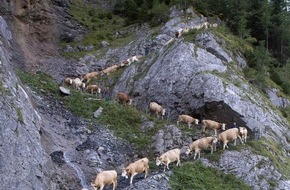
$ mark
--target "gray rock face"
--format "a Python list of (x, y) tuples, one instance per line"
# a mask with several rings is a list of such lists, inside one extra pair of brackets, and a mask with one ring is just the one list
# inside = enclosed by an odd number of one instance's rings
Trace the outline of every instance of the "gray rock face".
[[(281, 180), (282, 174), (276, 171), (272, 165), (271, 161), (267, 158), (263, 156), (253, 154), (250, 150), (244, 149), (240, 151), (225, 151), (221, 157), (218, 163), (213, 164), (208, 162), (206, 159), (202, 159), (203, 164), (210, 167), (213, 167), (226, 173), (234, 174), (238, 178), (244, 180), (248, 184), (255, 190), (270, 189), (289, 189), (289, 180)], [(269, 184), (269, 181), (277, 182), (277, 185), (274, 187)]]
[(122, 189), (126, 190), (158, 190), (156, 189), (162, 190), (166, 190), (170, 189), (169, 187), (167, 174), (153, 174), (153, 175), (141, 181), (139, 181), (135, 183), (133, 183), (133, 185)]
[(181, 130), (175, 126), (173, 125), (168, 125), (163, 129), (158, 131), (156, 135), (153, 137), (154, 141), (155, 151), (160, 154), (161, 154), (171, 149), (176, 148), (182, 147), (181, 142)]
[(231, 57), (228, 54), (224, 48), (220, 45), (222, 43), (218, 43), (216, 40), (216, 39), (213, 34), (203, 33), (201, 34), (196, 36), (196, 44), (197, 44), (201, 47), (205, 49), (210, 53), (212, 54), (219, 59), (224, 62), (229, 62), (233, 61)]
[[(95, 177), (98, 171), (110, 169), (116, 169), (119, 173), (124, 163), (129, 162), (128, 158), (133, 158), (131, 147), (113, 135), (112, 132), (101, 126), (94, 126), (89, 122), (70, 113), (64, 109), (62, 103), (54, 100), (49, 97), (41, 97), (37, 95), (29, 89), (21, 86), (12, 68), (11, 57), (10, 35), (4, 35), (9, 33), (9, 29), (4, 19), (0, 16), (0, 55), (1, 59), (0, 70), (0, 77), (1, 81), (0, 90), (0, 104), (1, 108), (0, 113), (0, 127), (1, 141), (0, 158), (1, 162), (0, 173), (0, 189), (18, 189), (29, 190), (34, 189), (43, 190), (52, 189), (56, 190), (65, 189), (74, 189), (89, 188), (89, 184)], [(87, 126), (92, 126), (93, 131), (89, 130)], [(127, 186), (124, 182), (123, 187)], [(122, 180), (119, 185), (122, 186)]]
[(47, 173), (47, 169), (49, 168), (53, 169), (53, 165), (41, 144), (41, 137), (39, 132), (41, 127), (42, 120), (38, 113), (33, 107), (30, 98), (24, 89), (18, 84), (16, 75), (12, 72), (11, 61), (11, 54), (9, 53), (11, 36), (7, 25), (0, 15), (0, 41), (1, 39), (0, 48), (1, 66), (0, 78), (2, 82), (1, 85), (0, 108), (1, 106), (0, 123), (1, 144), (0, 155), (1, 164), (0, 171), (0, 189), (21, 189), (25, 190), (32, 189), (48, 189), (56, 185), (49, 178), (49, 173)]
[(267, 92), (268, 95), (272, 103), (276, 106), (281, 108), (285, 108), (289, 106), (290, 106), (290, 101), (288, 99), (281, 97), (278, 96), (279, 90), (277, 89), (269, 89)]
[(222, 156), (219, 163), (219, 167), (223, 170), (229, 171), (230, 173), (235, 174), (238, 178), (242, 178), (248, 184), (253, 187), (253, 189), (257, 190), (262, 189), (271, 189), (268, 182), (269, 180), (278, 181), (282, 175), (274, 169), (269, 159), (265, 157), (251, 154), (251, 152), (246, 150), (240, 151), (226, 151)]

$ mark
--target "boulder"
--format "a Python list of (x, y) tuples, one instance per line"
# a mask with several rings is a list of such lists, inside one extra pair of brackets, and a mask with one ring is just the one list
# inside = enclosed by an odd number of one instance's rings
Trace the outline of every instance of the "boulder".
[(59, 89), (62, 94), (66, 95), (70, 95), (70, 89), (66, 88), (62, 86), (60, 86)]

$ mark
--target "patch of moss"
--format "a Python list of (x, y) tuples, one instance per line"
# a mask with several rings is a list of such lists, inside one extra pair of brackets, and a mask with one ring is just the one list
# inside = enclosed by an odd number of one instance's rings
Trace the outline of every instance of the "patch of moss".
[(250, 145), (251, 148), (254, 153), (264, 156), (270, 159), (276, 169), (283, 174), (283, 177), (288, 180), (290, 179), (290, 158), (288, 157), (282, 152), (281, 145), (278, 144), (272, 140), (271, 139), (261, 138), (260, 140), (250, 141), (246, 144)]
[(254, 47), (252, 45), (255, 41), (256, 43), (256, 39), (252, 38), (244, 39), (238, 37), (232, 34), (228, 28), (227, 27), (219, 26), (214, 31), (215, 34), (221, 39), (225, 40), (228, 51), (229, 50), (235, 53), (237, 53), (242, 52), (243, 54), (247, 53), (252, 52), (254, 51)]
[(210, 148), (209, 150), (205, 152), (205, 157), (209, 160), (214, 162), (218, 162), (219, 161), (221, 156), (223, 152), (222, 148), (220, 149), (216, 148), (218, 149), (212, 153), (214, 154), (210, 154)]
[(269, 186), (270, 184), (271, 189), (275, 189), (276, 186), (277, 188), (278, 182), (276, 180), (272, 179), (273, 180), (268, 180)]
[(6, 90), (3, 85), (2, 81), (0, 81), (0, 92), (5, 96), (7, 94)]
[(192, 29), (187, 33), (183, 34), (184, 40), (190, 42), (195, 43), (195, 38), (197, 34), (202, 33), (200, 32), (204, 30), (200, 29), (202, 30)]
[(18, 116), (18, 121), (23, 124), (24, 122), (24, 120), (22, 112), (20, 108), (16, 108), (17, 118)]

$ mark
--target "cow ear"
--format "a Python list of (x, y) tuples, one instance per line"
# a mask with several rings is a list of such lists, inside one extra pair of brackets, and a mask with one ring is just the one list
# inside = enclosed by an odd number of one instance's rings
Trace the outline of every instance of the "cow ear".
[(130, 169), (128, 168), (127, 167), (126, 172), (129, 173)]

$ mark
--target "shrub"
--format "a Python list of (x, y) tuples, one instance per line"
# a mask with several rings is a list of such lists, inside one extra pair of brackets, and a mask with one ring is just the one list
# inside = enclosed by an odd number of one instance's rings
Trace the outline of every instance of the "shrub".
[(288, 82), (289, 83), (285, 83), (281, 85), (282, 88), (284, 93), (288, 95), (290, 95), (290, 83)]
[(91, 9), (88, 11), (88, 15), (92, 17), (95, 17), (97, 15), (95, 13), (97, 12), (93, 9)]
[(283, 83), (283, 81), (280, 76), (277, 72), (278, 71), (273, 70), (272, 69), (271, 74), (270, 76), (273, 81), (278, 85), (282, 85)]
[(151, 24), (154, 26), (160, 25), (159, 24), (164, 22), (168, 19), (169, 11), (169, 7), (164, 3), (158, 3), (160, 2), (155, 0), (153, 3), (153, 7), (152, 8), (149, 12), (149, 14), (151, 18)]
[(111, 12), (107, 12), (106, 15), (107, 18), (111, 20), (113, 17), (112, 13)]

